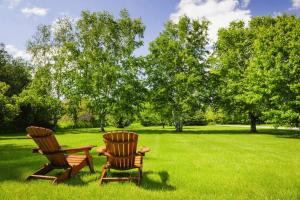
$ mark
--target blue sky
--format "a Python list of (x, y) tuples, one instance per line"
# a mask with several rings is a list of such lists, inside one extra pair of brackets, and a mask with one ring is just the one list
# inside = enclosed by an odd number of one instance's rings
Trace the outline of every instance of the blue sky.
[(145, 45), (135, 53), (139, 55), (147, 53), (148, 43), (157, 37), (159, 33), (163, 28), (164, 23), (168, 20), (173, 20), (175, 23), (181, 15), (186, 15), (192, 18), (201, 19), (203, 16), (212, 22), (209, 33), (212, 42), (216, 40), (216, 35), (218, 28), (225, 27), (233, 20), (241, 20), (248, 21), (251, 17), (259, 15), (277, 15), (281, 13), (288, 13), (300, 15), (300, 0), (0, 0), (0, 23), (1, 27), (0, 36), (0, 42), (5, 44), (8, 51), (15, 56), (20, 56), (28, 59), (29, 56), (25, 53), (26, 47), (26, 43), (33, 34), (39, 24), (51, 24), (58, 18), (64, 15), (68, 15), (75, 18), (80, 16), (80, 11), (86, 9), (92, 11), (101, 11), (105, 10), (110, 12), (117, 16), (121, 8), (127, 8), (132, 17), (141, 17), (143, 22), (146, 26), (144, 38)]

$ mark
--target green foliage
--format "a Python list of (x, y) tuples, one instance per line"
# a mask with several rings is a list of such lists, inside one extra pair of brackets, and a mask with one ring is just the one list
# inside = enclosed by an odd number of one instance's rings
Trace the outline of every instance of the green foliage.
[(136, 112), (137, 108), (142, 96), (142, 87), (138, 79), (138, 62), (132, 55), (134, 50), (143, 44), (142, 40), (144, 29), (141, 19), (131, 19), (127, 11), (122, 9), (119, 19), (115, 19), (112, 15), (107, 12), (96, 12), (92, 13), (87, 11), (83, 11), (80, 19), (77, 24), (78, 33), (77, 36), (77, 48), (79, 51), (77, 63), (80, 70), (84, 76), (81, 77), (81, 81), (84, 86), (83, 90), (89, 101), (89, 107), (91, 111), (99, 116), (101, 130), (103, 131), (107, 115), (112, 113), (118, 126), (124, 126), (124, 120), (130, 120), (134, 112)]
[(0, 80), (5, 83), (10, 86), (9, 87), (6, 93), (7, 96), (11, 97), (20, 93), (30, 82), (31, 81), (30, 68), (27, 63), (20, 59), (12, 59), (14, 60), (10, 60), (4, 65), (0, 65)]
[(204, 117), (207, 122), (213, 124), (220, 124), (224, 123), (224, 113), (221, 109), (217, 110), (218, 109), (214, 109), (211, 107), (207, 107), (207, 108), (204, 114)]
[(256, 39), (253, 46), (254, 53), (253, 58), (251, 63), (255, 76), (260, 77), (258, 87), (261, 90), (268, 96), (268, 104), (270, 108), (264, 112), (266, 118), (269, 123), (273, 123), (279, 125), (287, 125), (296, 127), (300, 127), (300, 67), (299, 69), (300, 59), (298, 55), (300, 50), (300, 35), (299, 31), (300, 25), (300, 19), (295, 16), (283, 15), (275, 18), (267, 17), (261, 17), (253, 19), (250, 27), (254, 30), (256, 30)]
[(9, 89), (9, 85), (3, 82), (0, 82), (0, 127), (8, 126), (9, 122), (10, 122), (13, 120), (17, 113), (17, 107), (16, 107), (11, 99), (12, 98), (7, 97), (6, 94)]
[[(57, 103), (63, 98), (67, 97), (70, 105), (67, 110), (74, 117), (74, 110), (79, 103), (80, 96), (76, 89), (77, 89), (76, 84), (74, 84), (73, 70), (74, 70), (72, 59), (72, 51), (70, 43), (74, 41), (73, 25), (71, 19), (67, 17), (59, 19), (52, 25), (40, 25), (37, 29), (36, 33), (32, 37), (28, 44), (27, 50), (32, 54), (32, 61), (35, 66), (35, 77), (30, 87), (32, 91), (30, 94), (38, 95), (44, 98), (54, 102), (54, 107), (58, 106), (61, 108), (63, 107)], [(54, 126), (62, 113), (62, 109), (49, 113), (49, 114), (53, 119)], [(45, 102), (45, 107), (48, 108), (48, 106)]]
[(217, 61), (211, 72), (213, 77), (217, 77), (218, 89), (219, 101), (224, 109), (228, 112), (236, 111), (243, 112), (248, 112), (252, 127), (252, 131), (255, 131), (255, 124), (261, 118), (265, 119), (269, 122), (279, 125), (284, 125), (299, 126), (300, 118), (299, 84), (300, 76), (299, 67), (300, 59), (298, 55), (300, 48), (299, 43), (300, 34), (298, 30), (300, 26), (300, 19), (294, 16), (284, 15), (275, 17), (254, 17), (250, 22), (250, 26), (246, 28), (242, 22), (235, 22), (231, 24), (229, 28), (220, 30), (218, 40), (215, 49), (215, 58)]
[[(209, 57), (207, 32), (209, 21), (192, 20), (185, 16), (176, 23), (170, 21), (166, 23), (164, 29), (156, 39), (150, 43), (149, 54), (145, 57), (134, 57), (134, 51), (143, 45), (143, 35), (145, 28), (140, 18), (131, 18), (127, 10), (121, 10), (118, 18), (107, 12), (95, 12), (83, 11), (79, 20), (75, 21), (68, 17), (60, 18), (50, 25), (40, 25), (28, 43), (27, 49), (32, 56), (33, 74), (30, 64), (20, 59), (14, 59), (4, 50), (4, 45), (0, 43), (0, 126), (16, 121), (18, 128), (35, 123), (55, 126), (60, 117), (66, 113), (72, 120), (73, 127), (100, 125), (102, 132), (105, 125), (113, 125), (117, 127), (126, 127), (139, 118), (144, 126), (173, 124), (178, 132), (182, 131), (184, 125), (215, 123), (251, 123), (251, 131), (255, 132), (257, 123), (266, 122), (278, 125), (300, 126), (300, 73), (299, 69), (300, 61), (298, 54), (300, 50), (300, 19), (295, 16), (284, 15), (275, 17), (253, 17), (247, 26), (242, 22), (232, 22), (228, 28), (220, 29), (213, 54)], [(34, 77), (31, 83), (31, 73)]]
[[(106, 115), (112, 115), (116, 125), (121, 127), (129, 124), (132, 120), (134, 115), (139, 109), (139, 105), (143, 100), (143, 90), (144, 86), (138, 76), (140, 69), (140, 59), (133, 57), (133, 51), (144, 43), (142, 41), (144, 27), (140, 19), (131, 19), (127, 11), (122, 9), (119, 19), (115, 19), (114, 16), (107, 12), (95, 12), (83, 11), (81, 17), (76, 23), (71, 19), (67, 17), (60, 18), (53, 25), (43, 25), (39, 26), (36, 33), (28, 43), (28, 50), (33, 56), (33, 62), (36, 67), (35, 79), (30, 87), (43, 97), (50, 96), (58, 101), (64, 101), (66, 113), (72, 118), (75, 127), (78, 126), (80, 111), (80, 106), (83, 99), (87, 100), (87, 104), (90, 112), (94, 115), (98, 115), (102, 131), (106, 122)], [(62, 112), (58, 112), (58, 115), (53, 118), (58, 119)]]
[(170, 121), (168, 120), (168, 116), (163, 116), (164, 112), (157, 112), (154, 110), (154, 106), (151, 103), (147, 102), (143, 104), (143, 107), (140, 113), (139, 114), (139, 118), (141, 125), (146, 126), (146, 127), (149, 126), (162, 125), (163, 127), (170, 124)]
[(183, 123), (184, 125), (189, 126), (201, 126), (206, 125), (208, 124), (205, 118), (205, 116), (203, 112), (201, 111), (196, 111), (193, 115), (187, 116), (184, 118)]
[(185, 117), (190, 115), (192, 112), (201, 108), (207, 93), (205, 85), (207, 81), (206, 65), (205, 60), (207, 55), (206, 46), (208, 44), (207, 37), (207, 32), (208, 22), (204, 20), (205, 21), (192, 20), (187, 17), (182, 17), (178, 23), (167, 22), (164, 30), (154, 41), (150, 43), (150, 53), (147, 58), (149, 63), (146, 70), (147, 72), (149, 88), (151, 89), (151, 102), (153, 102), (154, 110), (172, 119), (177, 131), (182, 131), (183, 122)]
[(10, 56), (6, 51), (3, 44), (0, 44), (0, 128), (6, 127), (10, 128), (14, 125), (12, 123), (17, 115), (19, 110), (15, 103), (14, 99), (12, 97), (13, 95), (17, 95), (28, 85), (31, 80), (30, 69), (31, 71), (30, 65), (21, 59), (15, 59)]
[(28, 88), (30, 89), (23, 90), (21, 94), (15, 98), (16, 103), (21, 111), (15, 120), (15, 123), (19, 129), (24, 128), (30, 125), (34, 125), (47, 127), (51, 127), (55, 126), (58, 119), (61, 115), (62, 105), (61, 107), (61, 102), (57, 99), (47, 95), (45, 96), (40, 95), (34, 88)]
[(216, 44), (214, 53), (215, 59), (214, 67), (212, 67), (211, 72), (213, 78), (217, 78), (217, 85), (218, 83), (217, 91), (218, 99), (217, 103), (223, 107), (224, 111), (228, 113), (237, 112), (243, 113), (247, 112), (252, 123), (251, 131), (256, 132), (255, 124), (257, 119), (261, 116), (265, 104), (263, 104), (264, 96), (258, 91), (260, 87), (256, 87), (259, 81), (253, 73), (254, 71), (249, 64), (253, 54), (252, 48), (254, 33), (248, 28), (246, 28), (243, 22), (232, 22), (228, 29), (220, 29), (218, 35), (218, 40)]

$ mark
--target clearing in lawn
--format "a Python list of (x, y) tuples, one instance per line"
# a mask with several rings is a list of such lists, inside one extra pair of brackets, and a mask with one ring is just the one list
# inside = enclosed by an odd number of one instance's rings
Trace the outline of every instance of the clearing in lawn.
[[(105, 161), (105, 157), (98, 157), (95, 149), (91, 152), (94, 158), (95, 174), (90, 174), (87, 166), (78, 175), (58, 185), (52, 185), (50, 181), (41, 180), (25, 182), (25, 178), (47, 161), (43, 155), (32, 154), (31, 149), (36, 146), (31, 139), (27, 139), (25, 133), (9, 133), (0, 135), (0, 199), (82, 199), (169, 199), (300, 199), (300, 136), (298, 131), (260, 129), (258, 134), (248, 133), (248, 128), (241, 127), (204, 126), (202, 127), (185, 127), (184, 133), (175, 133), (173, 127), (167, 127), (163, 129), (159, 127), (129, 127), (128, 129), (137, 132), (139, 136), (139, 146), (147, 146), (151, 148), (151, 152), (147, 154), (144, 161), (142, 186), (138, 187), (133, 183), (110, 183), (99, 186), (99, 179), (101, 172), (101, 167)], [(59, 130), (55, 134), (60, 144), (70, 147), (76, 147), (88, 144), (103, 146), (102, 133), (98, 133), (98, 128), (87, 129), (67, 129)]]

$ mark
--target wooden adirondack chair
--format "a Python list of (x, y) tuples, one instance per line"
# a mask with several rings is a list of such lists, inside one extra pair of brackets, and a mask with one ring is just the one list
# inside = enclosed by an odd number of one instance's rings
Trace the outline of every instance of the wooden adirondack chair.
[[(119, 131), (109, 132), (103, 135), (104, 142), (106, 146), (98, 148), (97, 151), (100, 155), (105, 155), (107, 158), (107, 162), (102, 168), (102, 174), (100, 180), (100, 185), (104, 182), (115, 181), (128, 181), (135, 180), (139, 186), (142, 178), (143, 158), (146, 152), (150, 151), (149, 147), (144, 147), (137, 151), (136, 150), (137, 148), (138, 136), (135, 132)], [(121, 170), (128, 170), (138, 168), (138, 176), (122, 177), (108, 177), (107, 174), (110, 169)]]
[[(92, 157), (88, 152), (95, 146), (89, 146), (77, 148), (72, 148), (64, 149), (59, 146), (58, 142), (53, 134), (52, 130), (40, 127), (31, 126), (26, 129), (28, 137), (32, 138), (39, 147), (33, 149), (33, 153), (40, 153), (46, 156), (50, 163), (45, 164), (44, 167), (37, 171), (33, 174), (27, 178), (27, 180), (36, 179), (41, 179), (52, 180), (54, 184), (61, 182), (73, 176), (79, 172), (84, 166), (88, 165), (91, 172), (94, 172)], [(64, 172), (59, 175), (55, 176), (47, 176), (46, 174), (55, 169), (65, 169)], [(72, 155), (79, 152), (83, 152), (83, 155)]]

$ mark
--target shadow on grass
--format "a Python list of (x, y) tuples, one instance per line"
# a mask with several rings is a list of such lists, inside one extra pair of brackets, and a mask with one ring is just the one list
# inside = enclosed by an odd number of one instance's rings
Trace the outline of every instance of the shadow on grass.
[[(143, 189), (149, 190), (166, 191), (172, 191), (176, 190), (176, 187), (172, 186), (173, 185), (168, 184), (169, 177), (169, 173), (166, 171), (162, 171), (156, 172), (152, 171), (148, 171), (143, 173), (143, 176), (142, 181), (140, 187)], [(96, 172), (94, 173), (98, 175), (96, 176), (95, 176), (89, 172), (85, 171), (78, 173), (76, 176), (71, 178), (60, 184), (65, 184), (71, 186), (83, 186), (88, 184), (92, 182), (97, 182), (98, 184), (100, 180), (99, 177), (101, 173), (100, 172)], [(133, 173), (123, 172), (114, 172), (109, 175), (112, 177), (125, 177)], [(90, 180), (83, 180), (82, 177), (87, 175), (91, 175), (91, 178), (87, 178)], [(154, 180), (150, 177), (156, 176), (157, 175), (159, 176), (159, 180)], [(126, 182), (118, 182), (121, 184), (128, 183)], [(113, 184), (109, 182), (107, 183), (104, 184)]]
[[(92, 182), (97, 182), (99, 176), (95, 176), (99, 174), (99, 172), (92, 173), (89, 171), (81, 171), (73, 177), (70, 178), (59, 184), (64, 184), (70, 186), (84, 186)], [(84, 180), (81, 178), (85, 176), (91, 176), (88, 180)]]
[(28, 146), (23, 146), (10, 144), (6, 144), (4, 145), (0, 145), (0, 181), (12, 180), (23, 181), (24, 181), (26, 177), (29, 173), (31, 170), (38, 169), (43, 163), (43, 159), (31, 154), (31, 148)]
[[(49, 162), (44, 155), (32, 153), (32, 146), (21, 145), (7, 144), (1, 145), (0, 146), (0, 182), (5, 181), (10, 181), (25, 182), (26, 178), (33, 173), (39, 169), (45, 164)], [(92, 179), (88, 177), (87, 181), (82, 181), (81, 177), (91, 173), (86, 165), (77, 175), (66, 182), (67, 184), (74, 185), (83, 185), (96, 180), (95, 178), (91, 177)], [(93, 153), (94, 163), (94, 168), (100, 168), (105, 162), (105, 158), (98, 158)], [(96, 174), (100, 174), (100, 172), (96, 172)]]
[[(173, 185), (168, 184), (169, 177), (169, 173), (166, 171), (160, 171), (156, 172), (152, 171), (146, 171), (148, 172), (143, 172), (143, 175), (140, 187), (143, 189), (147, 190), (168, 191), (172, 191), (176, 190), (176, 187), (172, 186)], [(117, 171), (113, 170), (113, 171), (109, 173), (109, 177), (122, 177), (137, 176), (137, 172), (131, 171)], [(86, 181), (84, 182), (79, 179), (70, 181), (66, 184), (75, 185), (83, 185), (93, 181), (100, 181), (99, 177), (98, 175), (97, 180), (93, 179), (94, 180)], [(127, 181), (123, 182), (121, 181), (120, 180), (119, 184), (125, 184), (129, 182)], [(159, 178), (159, 180), (155, 180), (152, 178), (156, 176), (160, 177)], [(107, 183), (102, 183), (105, 184), (112, 184), (112, 182), (105, 182)]]
[[(176, 132), (175, 130), (167, 129), (160, 129), (154, 128), (152, 130), (150, 126), (146, 128), (136, 129), (132, 128), (124, 129), (115, 129), (118, 130), (127, 130), (136, 132), (139, 134), (176, 134), (180, 135), (191, 134), (220, 134), (231, 135), (246, 134), (250, 135), (257, 134), (262, 134), (273, 135), (282, 138), (300, 139), (300, 131), (295, 130), (271, 129), (259, 129), (257, 133), (251, 133), (247, 128), (239, 129), (232, 128), (232, 129), (227, 128), (222, 130), (219, 126), (217, 130), (209, 129), (209, 130), (198, 128), (200, 129), (194, 129), (190, 127), (186, 127), (183, 132)], [(55, 135), (72, 134), (94, 134), (100, 137), (104, 132), (99, 132), (99, 128), (83, 128), (73, 129), (67, 128), (69, 129), (60, 129), (55, 132)], [(21, 133), (5, 133), (0, 134), (0, 140), (19, 139), (27, 139), (25, 132)]]
[(23, 137), (17, 136), (13, 137), (0, 137), (0, 141), (3, 140), (21, 140), (30, 139), (25, 136)]
[[(141, 187), (144, 189), (151, 190), (168, 191), (173, 191), (177, 188), (167, 183), (169, 179), (169, 173), (166, 171), (152, 172), (154, 171), (146, 171), (148, 172), (144, 172), (143, 175)], [(157, 175), (160, 177), (160, 181), (157, 181), (150, 178), (151, 175)]]

